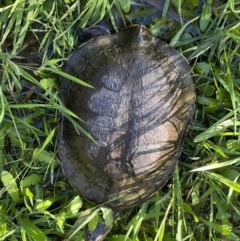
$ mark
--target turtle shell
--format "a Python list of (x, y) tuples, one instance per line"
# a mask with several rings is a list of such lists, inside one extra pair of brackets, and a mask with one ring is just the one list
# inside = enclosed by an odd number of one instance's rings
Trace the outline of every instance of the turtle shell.
[(151, 34), (146, 27), (139, 25), (133, 25), (120, 32), (110, 35), (106, 35), (91, 39), (81, 45), (69, 58), (64, 69), (66, 73), (73, 75), (94, 87), (90, 88), (80, 85), (65, 78), (61, 78), (60, 96), (65, 106), (76, 114), (82, 121), (77, 122), (95, 138), (95, 143), (83, 134), (77, 131), (72, 124), (66, 118), (62, 118), (61, 125), (59, 148), (59, 156), (62, 167), (67, 177), (71, 183), (85, 199), (96, 204), (104, 204), (110, 207), (120, 210), (144, 203), (151, 197), (164, 185), (169, 178), (179, 158), (186, 130), (194, 112), (195, 104), (195, 90), (191, 74), (191, 69), (187, 61), (179, 52)]

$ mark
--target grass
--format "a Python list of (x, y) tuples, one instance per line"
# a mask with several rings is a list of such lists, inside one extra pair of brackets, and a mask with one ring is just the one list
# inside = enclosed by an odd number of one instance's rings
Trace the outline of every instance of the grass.
[(70, 240), (85, 240), (83, 227), (87, 225), (92, 231), (103, 219), (109, 226), (112, 222), (112, 211), (102, 206), (96, 207), (82, 199), (64, 178), (58, 180), (54, 179), (54, 170), (59, 166), (57, 153), (59, 112), (74, 122), (75, 115), (63, 107), (58, 97), (59, 76), (65, 76), (61, 70), (69, 55), (78, 45), (78, 29), (89, 24), (94, 25), (104, 18), (117, 30), (119, 19), (124, 17), (125, 22), (133, 21), (140, 22), (144, 20), (153, 33), (177, 48), (187, 57), (193, 69), (197, 95), (195, 116), (187, 133), (180, 161), (167, 185), (145, 204), (122, 213), (117, 219), (107, 240), (114, 241), (122, 240), (171, 241), (240, 240), (240, 198), (240, 164), (240, 115), (240, 2), (231, 0), (226, 2), (208, 1), (203, 5), (203, 10), (200, 15), (192, 14), (199, 1), (173, 1), (184, 17), (191, 21), (191, 25), (201, 30), (199, 35), (191, 36), (181, 24), (167, 17), (165, 9), (163, 19), (153, 14), (153, 8), (142, 7), (140, 10), (135, 8), (129, 13), (130, 2), (126, 0), (110, 2), (105, 0), (99, 1), (72, 1), (48, 0), (44, 1), (10, 0), (0, 4), (0, 53), (1, 57), (0, 118), (0, 240), (42, 240), (63, 240), (65, 236)]

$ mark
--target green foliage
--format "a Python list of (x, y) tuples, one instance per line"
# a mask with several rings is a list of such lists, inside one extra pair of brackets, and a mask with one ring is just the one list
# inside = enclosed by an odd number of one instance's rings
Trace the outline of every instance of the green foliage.
[(11, 174), (6, 171), (2, 171), (1, 174), (1, 180), (3, 184), (11, 198), (14, 202), (18, 202), (19, 200), (19, 191), (15, 180)]
[[(117, 31), (121, 21), (125, 24), (129, 22), (145, 22), (155, 36), (159, 36), (182, 52), (188, 58), (193, 69), (193, 75), (196, 85), (196, 113), (187, 133), (181, 159), (173, 174), (173, 179), (147, 203), (142, 206), (122, 213), (114, 223), (113, 228), (107, 239), (113, 241), (124, 240), (131, 241), (144, 240), (148, 241), (201, 240), (239, 240), (240, 205), (239, 201), (240, 185), (239, 178), (240, 174), (239, 161), (240, 149), (239, 120), (240, 100), (240, 44), (239, 1), (205, 1), (201, 14), (196, 15), (194, 11), (199, 2), (194, 0), (172, 1), (176, 11), (187, 21), (180, 23), (172, 20), (166, 13), (171, 1), (166, 1), (163, 10), (163, 17), (156, 17), (154, 8), (136, 5), (128, 0), (102, 1), (88, 0), (83, 1), (37, 0), (10, 0), (0, 2), (0, 57), (1, 61), (0, 84), (0, 240), (80, 240), (84, 240), (84, 227), (88, 226), (92, 231), (100, 221), (111, 227), (114, 220), (112, 211), (104, 206), (96, 207), (81, 199), (64, 178), (55, 180), (55, 169), (59, 166), (57, 152), (59, 112), (67, 118), (81, 131), (92, 138), (76, 121), (77, 116), (61, 104), (58, 95), (59, 77), (64, 76), (80, 84), (87, 86), (84, 81), (68, 75), (61, 71), (63, 65), (72, 51), (78, 47), (78, 28), (95, 24), (104, 19), (108, 19), (109, 24)], [(190, 26), (199, 30), (199, 34), (194, 36), (185, 30)]]

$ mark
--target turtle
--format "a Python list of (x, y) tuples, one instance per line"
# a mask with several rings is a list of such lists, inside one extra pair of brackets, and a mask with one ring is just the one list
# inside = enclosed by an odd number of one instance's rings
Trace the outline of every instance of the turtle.
[[(85, 134), (78, 131), (67, 118), (61, 116), (59, 144), (59, 157), (62, 168), (69, 181), (82, 197), (90, 202), (98, 205), (102, 204), (114, 210), (115, 216), (122, 211), (135, 206), (143, 204), (153, 196), (169, 179), (180, 156), (185, 134), (195, 110), (195, 87), (192, 75), (192, 70), (186, 58), (175, 49), (153, 35), (144, 25), (134, 24), (114, 34), (108, 33), (90, 38), (80, 45), (78, 49), (71, 54), (64, 67), (65, 72), (82, 80), (93, 88), (76, 83), (64, 77), (60, 80), (59, 96), (65, 106), (80, 118), (77, 122), (93, 137), (94, 141), (90, 140)], [(97, 232), (88, 234), (86, 240), (103, 240), (109, 229), (103, 225), (96, 228)]]

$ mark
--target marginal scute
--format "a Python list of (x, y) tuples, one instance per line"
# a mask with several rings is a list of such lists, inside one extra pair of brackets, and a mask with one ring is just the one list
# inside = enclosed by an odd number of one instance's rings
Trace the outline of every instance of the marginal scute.
[(69, 74), (73, 75), (94, 87), (93, 89), (75, 83), (65, 78), (61, 78), (60, 95), (63, 104), (83, 120), (78, 123), (95, 138), (95, 144), (83, 134), (76, 131), (74, 127), (66, 118), (62, 118), (60, 135), (59, 156), (63, 170), (71, 183), (85, 199), (97, 204), (104, 204), (116, 210), (120, 210), (144, 203), (151, 197), (164, 185), (169, 178), (179, 158), (185, 133), (194, 112), (195, 93), (193, 81), (191, 75), (191, 69), (186, 59), (177, 51), (151, 34), (143, 25), (133, 25), (116, 34), (101, 36), (91, 39), (84, 43), (69, 57), (64, 70)]

